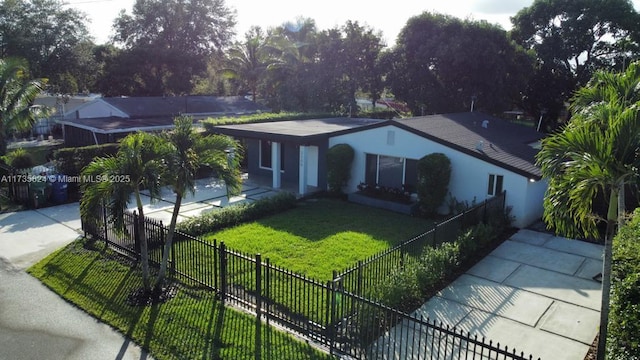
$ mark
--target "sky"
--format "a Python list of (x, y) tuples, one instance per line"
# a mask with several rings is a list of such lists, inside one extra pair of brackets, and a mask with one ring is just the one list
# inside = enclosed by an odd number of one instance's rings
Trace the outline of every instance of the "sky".
[[(500, 25), (507, 30), (510, 29), (510, 18), (521, 9), (532, 4), (534, 0), (402, 0), (380, 1), (342, 0), (322, 0), (312, 1), (290, 0), (226, 0), (227, 7), (236, 10), (236, 32), (239, 40), (252, 25), (258, 25), (265, 29), (281, 25), (288, 21), (293, 21), (300, 17), (315, 19), (319, 31), (342, 25), (348, 20), (357, 21), (382, 32), (386, 45), (392, 46), (399, 32), (405, 25), (408, 19), (425, 11), (435, 12), (452, 15), (464, 19), (486, 20), (492, 23)], [(67, 6), (73, 7), (87, 14), (90, 21), (89, 28), (95, 42), (99, 44), (107, 42), (111, 33), (111, 27), (120, 10), (124, 9), (130, 13), (135, 0), (66, 0)], [(636, 10), (640, 10), (640, 0), (633, 0)]]

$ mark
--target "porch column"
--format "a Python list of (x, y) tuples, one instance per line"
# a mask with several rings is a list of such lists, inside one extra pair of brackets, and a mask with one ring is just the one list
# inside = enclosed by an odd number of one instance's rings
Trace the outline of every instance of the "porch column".
[(272, 149), (271, 153), (272, 157), (272, 187), (275, 189), (281, 189), (281, 171), (282, 167), (281, 160), (281, 143), (277, 142), (272, 142)]
[(308, 163), (307, 158), (307, 146), (300, 145), (299, 156), (299, 194), (303, 196), (306, 192), (307, 184)]

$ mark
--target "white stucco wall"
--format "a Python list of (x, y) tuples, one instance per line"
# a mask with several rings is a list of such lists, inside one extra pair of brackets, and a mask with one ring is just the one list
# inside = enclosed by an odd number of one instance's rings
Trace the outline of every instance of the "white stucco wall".
[[(365, 174), (366, 154), (374, 154), (415, 159), (419, 159), (426, 155), (433, 153), (443, 153), (450, 159), (452, 168), (449, 190), (458, 201), (467, 201), (471, 203), (474, 199), (478, 203), (490, 197), (487, 193), (489, 174), (503, 175), (503, 189), (507, 191), (507, 206), (512, 206), (512, 215), (516, 218), (515, 227), (525, 227), (542, 215), (542, 201), (546, 185), (544, 181), (531, 183), (527, 178), (469, 155), (454, 150), (450, 148), (399, 128), (387, 126), (334, 137), (329, 140), (329, 147), (342, 143), (348, 144), (354, 148), (355, 156), (350, 181), (346, 190), (350, 192), (356, 191), (358, 184), (365, 181)], [(388, 144), (389, 131), (393, 131), (393, 144)]]
[(65, 115), (65, 119), (87, 118), (114, 117), (129, 118), (128, 114), (127, 114), (112, 106), (106, 102), (100, 99), (96, 99), (96, 100), (89, 102), (69, 111)]

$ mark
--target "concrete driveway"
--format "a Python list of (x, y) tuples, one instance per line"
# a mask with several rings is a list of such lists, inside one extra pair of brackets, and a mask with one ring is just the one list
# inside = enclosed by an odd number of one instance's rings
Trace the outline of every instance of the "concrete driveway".
[[(537, 358), (559, 360), (583, 360), (598, 331), (600, 311), (601, 284), (591, 278), (602, 270), (602, 246), (528, 230), (520, 230), (489, 255), (422, 306), (415, 314), (436, 320), (499, 344)], [(401, 342), (401, 335), (413, 330), (400, 326), (393, 329), (388, 335), (397, 342)], [(395, 359), (429, 358), (429, 354), (422, 353), (415, 358), (400, 351), (395, 353)]]

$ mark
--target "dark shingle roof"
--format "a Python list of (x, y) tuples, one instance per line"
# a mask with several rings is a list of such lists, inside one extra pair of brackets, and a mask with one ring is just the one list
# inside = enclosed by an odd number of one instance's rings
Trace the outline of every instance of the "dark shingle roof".
[(119, 109), (126, 113), (132, 118), (137, 118), (167, 116), (175, 116), (183, 113), (198, 114), (234, 114), (251, 113), (268, 110), (262, 106), (240, 96), (228, 97), (198, 96), (170, 96), (168, 97), (122, 97), (102, 98), (102, 100)]
[[(452, 148), (520, 174), (537, 180), (541, 178), (540, 168), (535, 165), (535, 156), (538, 151), (530, 145), (545, 137), (531, 128), (509, 122), (477, 112), (463, 113), (435, 115), (390, 121), (400, 127), (432, 140), (448, 146)], [(487, 127), (483, 128), (483, 121), (488, 121)]]

